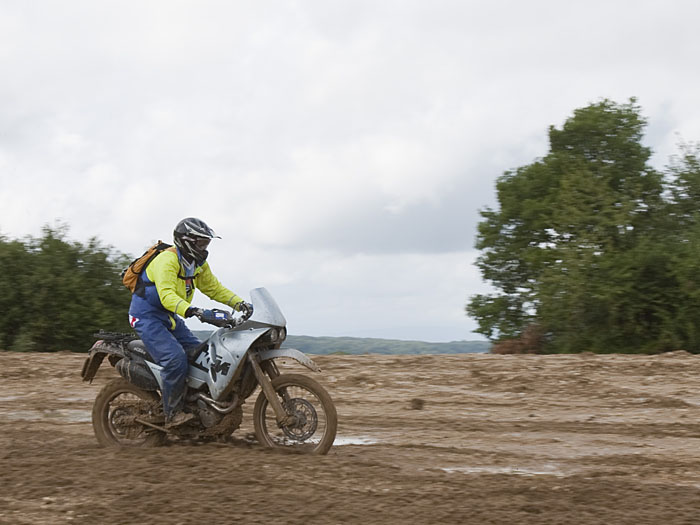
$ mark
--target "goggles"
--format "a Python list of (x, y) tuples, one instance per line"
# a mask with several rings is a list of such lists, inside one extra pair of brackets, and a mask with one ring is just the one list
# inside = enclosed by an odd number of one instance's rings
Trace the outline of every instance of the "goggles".
[(211, 241), (211, 239), (203, 238), (199, 238), (194, 241), (195, 246), (199, 249), (202, 250), (206, 250), (208, 247)]

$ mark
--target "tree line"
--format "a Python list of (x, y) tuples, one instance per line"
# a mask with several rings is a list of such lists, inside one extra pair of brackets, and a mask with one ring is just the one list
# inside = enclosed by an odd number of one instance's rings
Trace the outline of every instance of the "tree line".
[(476, 262), (484, 279), (492, 285), (494, 292), (471, 296), (465, 311), (478, 322), (478, 331), (494, 342), (494, 351), (548, 353), (591, 351), (596, 352), (652, 353), (682, 349), (695, 353), (700, 353), (700, 149), (695, 144), (682, 144), (663, 171), (650, 166), (651, 150), (642, 143), (646, 121), (635, 99), (619, 104), (606, 99), (575, 111), (560, 129), (549, 127), (549, 150), (543, 158), (503, 174), (496, 182), (498, 209), (482, 209), (476, 244), (480, 254)]
[[(647, 123), (635, 99), (620, 104), (606, 99), (579, 109), (559, 128), (549, 127), (549, 152), (532, 163), (504, 173), (496, 182), (498, 209), (482, 209), (476, 244), (480, 253), (476, 264), (494, 292), (471, 296), (465, 311), (479, 323), (477, 331), (494, 343), (493, 352), (610, 352), (651, 353), (682, 349), (700, 354), (700, 146), (684, 143), (663, 171), (650, 166), (651, 150), (641, 142)], [(84, 244), (67, 240), (67, 226), (45, 227), (40, 236), (14, 240), (0, 234), (0, 262), (4, 276), (0, 304), (0, 349), (23, 351), (88, 350), (94, 339), (92, 334), (100, 329), (130, 332), (127, 317), (130, 295), (118, 275), (133, 257), (115, 251), (94, 238)]]
[(370, 338), (340, 337), (321, 337), (297, 336), (289, 335), (286, 340), (284, 346), (301, 350), (305, 353), (322, 355), (335, 354), (357, 355), (372, 354), (398, 355), (409, 354), (449, 354), (484, 353), (489, 351), (491, 343), (484, 341), (459, 341), (438, 343)]
[(93, 334), (101, 329), (124, 332), (130, 331), (127, 314), (131, 295), (121, 281), (120, 272), (132, 259), (128, 256), (117, 252), (94, 238), (84, 244), (67, 240), (67, 226), (50, 227), (45, 226), (40, 236), (14, 240), (0, 234), (0, 266), (4, 275), (0, 304), (0, 350), (31, 351), (87, 351), (95, 341)]

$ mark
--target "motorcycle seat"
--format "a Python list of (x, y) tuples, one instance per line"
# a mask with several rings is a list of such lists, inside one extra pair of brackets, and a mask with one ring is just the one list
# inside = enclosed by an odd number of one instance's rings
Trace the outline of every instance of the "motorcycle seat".
[(132, 341), (127, 344), (127, 348), (133, 352), (139, 355), (145, 359), (151, 362), (156, 363), (156, 361), (151, 356), (142, 340), (138, 339)]
[[(138, 339), (132, 341), (127, 344), (128, 349), (149, 361), (157, 364), (156, 360), (152, 358), (142, 340)], [(189, 363), (193, 363), (202, 351), (206, 350), (208, 347), (206, 341), (196, 346), (185, 349)]]

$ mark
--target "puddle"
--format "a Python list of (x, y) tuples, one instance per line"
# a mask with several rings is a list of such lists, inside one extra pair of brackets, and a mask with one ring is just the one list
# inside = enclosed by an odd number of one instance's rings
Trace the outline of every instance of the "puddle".
[(21, 399), (25, 396), (14, 395), (16, 396), (0, 396), (0, 402), (5, 402), (16, 401)]
[(4, 419), (14, 421), (56, 421), (74, 423), (91, 422), (91, 411), (82, 409), (58, 409), (56, 410), (24, 410), (0, 411), (0, 419)]
[(551, 465), (546, 465), (537, 470), (517, 467), (472, 467), (468, 466), (462, 467), (450, 467), (440, 468), (440, 470), (450, 473), (479, 474), (503, 474), (529, 476), (539, 476), (546, 475), (559, 477), (563, 477), (566, 475)]
[[(91, 422), (91, 411), (83, 409), (30, 410), (4, 410), (0, 409), (0, 420), (19, 421), (50, 421), (76, 423), (82, 423)], [(379, 443), (376, 439), (368, 436), (349, 436), (345, 437), (336, 437), (333, 446), (357, 445), (371, 445)]]
[(336, 438), (333, 444), (334, 446), (353, 445), (371, 445), (376, 444), (379, 442), (372, 438), (365, 436), (356, 436), (354, 437), (336, 437)]

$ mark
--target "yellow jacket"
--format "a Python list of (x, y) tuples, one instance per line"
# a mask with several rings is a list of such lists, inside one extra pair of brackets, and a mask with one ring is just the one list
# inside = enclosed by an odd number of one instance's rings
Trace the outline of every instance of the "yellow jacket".
[[(142, 277), (146, 286), (146, 300), (153, 305), (158, 300), (163, 308), (184, 317), (186, 310), (190, 307), (195, 288), (199, 290), (211, 299), (231, 307), (244, 300), (233, 292), (223, 286), (213, 274), (207, 261), (201, 266), (196, 267), (193, 277), (185, 279), (183, 269), (180, 263), (176, 248), (173, 247), (162, 252), (149, 263)], [(153, 288), (157, 290), (157, 295), (152, 292)], [(148, 286), (149, 281), (156, 286)]]

